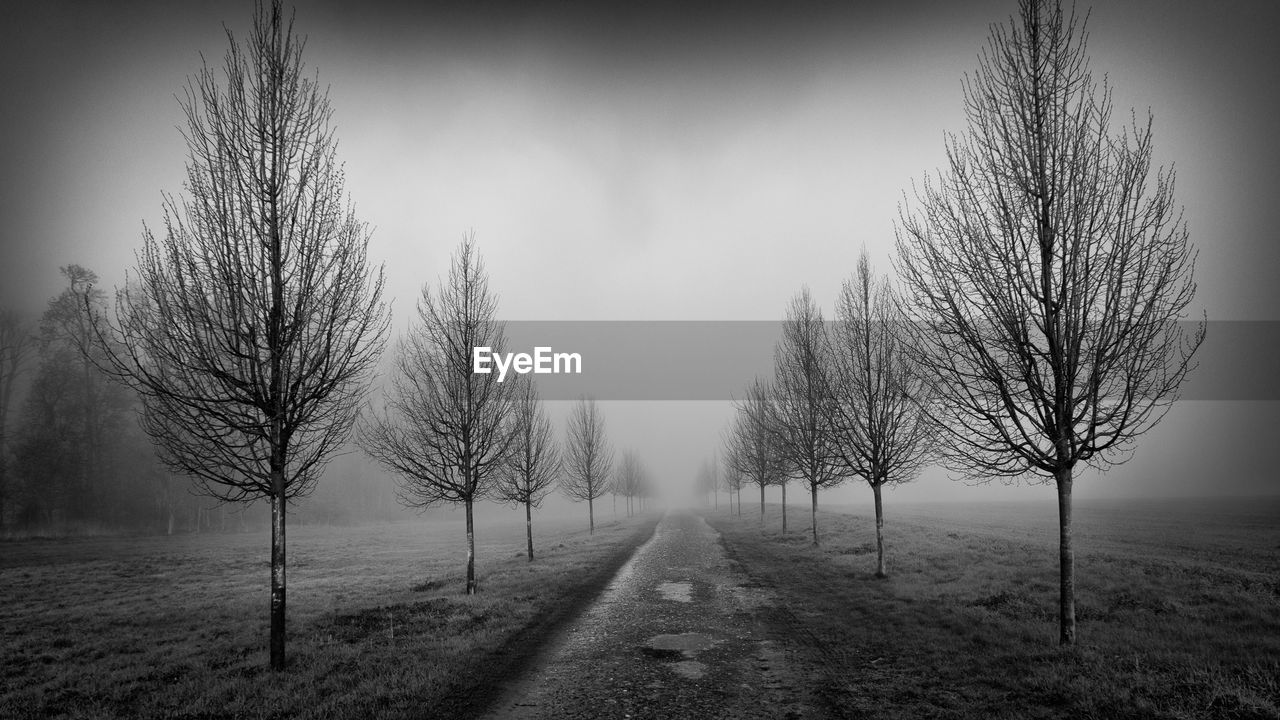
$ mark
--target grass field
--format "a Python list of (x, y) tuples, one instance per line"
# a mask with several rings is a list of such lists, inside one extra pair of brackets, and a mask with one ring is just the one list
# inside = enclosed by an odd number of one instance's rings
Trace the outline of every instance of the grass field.
[(476, 698), (489, 696), (564, 615), (592, 598), (636, 546), (649, 536), (656, 518), (598, 523), (594, 537), (588, 536), (583, 519), (534, 522), (536, 562), (524, 559), (524, 521), (480, 523), (477, 532), (478, 596), (463, 595), (466, 550), (460, 521), (407, 522), (358, 527), (301, 527), (288, 530), (288, 671), (266, 672), (269, 536), (263, 533), (171, 537), (32, 540), (0, 544), (0, 618), (4, 650), (0, 676), (0, 718), (233, 717), (257, 718), (366, 717), (466, 717), (481, 709)]
[(1062, 650), (1057, 644), (1057, 518), (1054, 504), (941, 505), (886, 506), (889, 579), (876, 580), (873, 515), (863, 509), (819, 512), (820, 549), (810, 546), (808, 507), (789, 510), (789, 533), (780, 534), (779, 507), (770, 505), (762, 533), (757, 508), (745, 507), (742, 519), (712, 512), (707, 517), (722, 533), (730, 555), (761, 583), (778, 587), (787, 606), (820, 646), (827, 700), (834, 711), (856, 717), (1077, 718), (1280, 718), (1280, 498), (1244, 500), (1077, 502), (1075, 512), (1078, 647)]

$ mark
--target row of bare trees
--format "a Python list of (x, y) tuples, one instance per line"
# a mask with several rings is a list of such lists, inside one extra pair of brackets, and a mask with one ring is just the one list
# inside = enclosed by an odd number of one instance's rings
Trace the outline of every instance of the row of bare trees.
[(810, 498), (812, 544), (819, 544), (817, 512), (819, 489), (834, 487), (851, 478), (863, 478), (873, 492), (877, 532), (877, 576), (885, 577), (882, 488), (912, 480), (931, 458), (930, 427), (924, 408), (930, 398), (923, 376), (915, 365), (913, 352), (902, 342), (906, 323), (892, 286), (886, 279), (876, 278), (864, 250), (855, 274), (845, 282), (837, 301), (835, 322), (827, 322), (806, 287), (788, 305), (780, 341), (775, 349), (775, 372), (772, 380), (755, 379), (737, 405), (736, 416), (725, 440), (725, 485), (731, 492), (750, 482), (759, 488), (762, 523), (766, 487), (779, 486), (782, 493), (782, 532), (787, 530), (786, 489), (791, 480), (801, 481)]
[(773, 380), (753, 382), (742, 398), (726, 442), (726, 465), (762, 489), (773, 483), (783, 486), (791, 479), (802, 480), (816, 503), (817, 490), (853, 476), (864, 478), (874, 492), (879, 556), (877, 574), (884, 575), (881, 487), (909, 480), (935, 459), (960, 477), (978, 481), (1026, 479), (1055, 485), (1059, 507), (1060, 642), (1076, 641), (1071, 495), (1076, 469), (1083, 463), (1103, 470), (1131, 458), (1134, 443), (1170, 409), (1205, 337), (1205, 325), (1182, 327), (1196, 290), (1189, 232), (1173, 202), (1173, 171), (1158, 170), (1152, 185), (1152, 117), (1113, 131), (1111, 90), (1093, 77), (1085, 50), (1085, 23), (1054, 0), (1020, 0), (1019, 17), (1006, 26), (994, 26), (976, 73), (963, 82), (968, 132), (946, 137), (947, 167), (905, 200), (897, 222), (895, 263), (901, 286), (873, 277), (865, 253), (837, 300), (835, 322), (824, 335), (822, 316), (805, 290), (788, 307)]
[(651, 474), (634, 451), (629, 450), (624, 453), (623, 458), (611, 485), (611, 492), (624, 497), (628, 517), (634, 516), (638, 512), (643, 512), (646, 504), (656, 496), (656, 489)]
[[(1174, 326), (1192, 301), (1194, 255), (1172, 201), (1172, 173), (1161, 172), (1150, 191), (1151, 121), (1112, 135), (1110, 94), (1088, 73), (1082, 30), (1054, 1), (1022, 0), (1020, 26), (994, 29), (990, 49), (965, 87), (970, 133), (947, 139), (949, 170), (921, 188), (899, 217), (896, 265), (905, 290), (899, 302), (863, 261), (836, 305), (836, 331), (824, 335), (821, 314), (805, 291), (790, 306), (772, 380), (753, 383), (742, 400), (728, 440), (728, 478), (760, 486), (801, 479), (816, 511), (817, 491), (844, 478), (862, 476), (873, 489), (910, 478), (926, 458), (921, 433), (942, 440), (931, 448), (951, 469), (982, 479), (1031, 475), (1056, 483), (1061, 511), (1062, 642), (1074, 641), (1070, 501), (1073, 470), (1081, 462), (1102, 466), (1125, 460), (1134, 440), (1166, 412), (1204, 335)], [(68, 373), (96, 368), (118, 379), (141, 398), (143, 427), (169, 468), (193, 478), (207, 494), (230, 501), (264, 498), (271, 504), (271, 666), (284, 667), (286, 506), (311, 490), (325, 465), (352, 432), (390, 327), (381, 271), (367, 262), (370, 233), (345, 194), (327, 96), (302, 66), (303, 43), (277, 1), (259, 7), (251, 35), (241, 44), (231, 33), (223, 71), (202, 67), (180, 101), (187, 118), (187, 176), (182, 196), (166, 196), (163, 234), (148, 231), (112, 314), (99, 307), (91, 286), (76, 291), (79, 355), (68, 361)], [(538, 444), (539, 413), (533, 389), (470, 372), (471, 347), (503, 345), (485, 275), (468, 239), (434, 296), (424, 288), (417, 325), (404, 340), (387, 400), (358, 426), (357, 439), (369, 454), (401, 475), (406, 503), (473, 502), (504, 477), (530, 507), (555, 459), (551, 442)], [(559, 460), (566, 492), (586, 501), (594, 529), (594, 500), (642, 475), (625, 460), (619, 474), (595, 403), (584, 401), (576, 407)], [(100, 427), (78, 429), (88, 446), (73, 472), (89, 479), (102, 466)], [(474, 591), (474, 552), (469, 552), (467, 590)], [(81, 404), (96, 408), (102, 399), (82, 392)]]
[(389, 389), (380, 408), (367, 412), (357, 428), (357, 443), (375, 460), (401, 478), (399, 498), (408, 507), (423, 508), (442, 502), (464, 506), (468, 550), (466, 591), (476, 592), (473, 508), (477, 501), (492, 497), (524, 505), (526, 514), (528, 558), (533, 561), (532, 512), (555, 486), (571, 499), (587, 502), (590, 532), (595, 533), (594, 502), (610, 491), (630, 497), (642, 489), (639, 461), (627, 453), (620, 473), (614, 470), (614, 450), (607, 437), (604, 418), (594, 400), (583, 398), (573, 406), (563, 444), (559, 443), (532, 380), (526, 374), (502, 381), (497, 373), (473, 373), (472, 348), (489, 347), (495, 353), (506, 352), (505, 324), (497, 319), (497, 299), (490, 290), (483, 262), (476, 254), (473, 237), (467, 236), (453, 258), (449, 274), (434, 291), (425, 285), (418, 306), (418, 319), (399, 346)]
[[(276, 0), (258, 6), (252, 31), (243, 43), (228, 31), (229, 48), (220, 71), (204, 65), (181, 97), (188, 153), (183, 194), (165, 196), (163, 234), (146, 229), (136, 264), (109, 313), (88, 278), (70, 294), (79, 368), (108, 374), (139, 397), (143, 427), (168, 469), (194, 479), (200, 491), (228, 503), (266, 499), (271, 507), (270, 664), (276, 670), (285, 665), (286, 571), (286, 508), (311, 492), (325, 465), (352, 436), (367, 454), (400, 477), (399, 498), (411, 508), (443, 502), (465, 505), (468, 551), (466, 592), (475, 592), (473, 503), (493, 495), (525, 505), (532, 561), (532, 511), (557, 481), (568, 496), (588, 501), (590, 525), (594, 531), (594, 501), (611, 488), (612, 452), (596, 403), (583, 399), (574, 409), (563, 448), (558, 447), (532, 382), (471, 372), (471, 349), (484, 346), (504, 351), (504, 326), (495, 319), (496, 301), (470, 236), (453, 258), (448, 277), (434, 291), (425, 285), (418, 306), (418, 321), (401, 341), (382, 406), (361, 412), (390, 327), (382, 269), (368, 263), (369, 227), (357, 218), (345, 192), (327, 94), (301, 63), (304, 43)], [(644, 484), (638, 462), (629, 457), (620, 476), (637, 493)], [(92, 473), (100, 463), (90, 457), (81, 473)], [(18, 353), (6, 340), (3, 358)]]

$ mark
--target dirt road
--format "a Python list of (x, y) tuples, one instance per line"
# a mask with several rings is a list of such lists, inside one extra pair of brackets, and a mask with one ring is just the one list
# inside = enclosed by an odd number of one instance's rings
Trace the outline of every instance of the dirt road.
[(535, 663), (533, 668), (496, 706), (491, 718), (773, 718), (826, 716), (812, 692), (811, 643), (795, 639), (789, 612), (777, 607), (773, 591), (754, 585), (727, 557), (716, 532), (694, 513), (674, 511), (662, 519), (652, 539), (639, 549), (606, 590)]

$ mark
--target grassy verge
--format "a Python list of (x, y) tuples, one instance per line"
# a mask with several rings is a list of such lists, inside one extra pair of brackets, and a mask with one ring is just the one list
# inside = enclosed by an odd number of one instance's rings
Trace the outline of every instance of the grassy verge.
[(1206, 517), (1203, 508), (1187, 508), (1187, 517), (1110, 507), (1103, 522), (1086, 521), (1077, 539), (1078, 646), (1064, 650), (1056, 645), (1057, 558), (1052, 511), (1035, 510), (1033, 524), (1016, 508), (967, 520), (945, 505), (891, 515), (887, 525), (890, 578), (875, 579), (874, 522), (869, 514), (818, 513), (823, 546), (812, 548), (807, 516), (792, 515), (791, 532), (780, 534), (777, 509), (772, 507), (763, 532), (756, 517), (709, 516), (733, 558), (760, 584), (776, 587), (794, 627), (816, 641), (825, 698), (834, 714), (861, 717), (1038, 718), (1280, 718), (1280, 510), (1272, 500), (1270, 510), (1255, 507)]
[(651, 535), (655, 517), (598, 525), (594, 537), (563, 523), (543, 529), (535, 540), (539, 558), (531, 564), (523, 558), (523, 525), (481, 534), (477, 553), (480, 594), (462, 595), (465, 550), (457, 524), (402, 523), (360, 528), (302, 528), (290, 535), (288, 671), (266, 672), (267, 542), (263, 534), (207, 537), (32, 541), (5, 545), (0, 570), (6, 601), (0, 609), (5, 651), (0, 671), (0, 718), (195, 717), (207, 718), (463, 717), (479, 713), (501, 684), (522, 668), (538, 644), (562, 621), (597, 594), (636, 547)]

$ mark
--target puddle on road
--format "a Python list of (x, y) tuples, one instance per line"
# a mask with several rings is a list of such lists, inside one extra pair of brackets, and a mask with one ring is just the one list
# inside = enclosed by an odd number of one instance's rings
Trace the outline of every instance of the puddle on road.
[(647, 646), (640, 646), (639, 650), (646, 656), (657, 660), (670, 661), (681, 659), (685, 656), (683, 651), (677, 650), (659, 648), (655, 648)]
[(664, 634), (651, 637), (646, 646), (658, 650), (670, 650), (694, 652), (706, 649), (712, 646), (715, 642), (706, 634), (689, 632), (677, 634)]
[(658, 585), (657, 589), (659, 593), (665, 600), (688, 603), (692, 601), (692, 582), (665, 582)]
[(708, 668), (705, 664), (692, 659), (698, 652), (712, 647), (717, 642), (706, 634), (689, 632), (678, 634), (662, 634), (650, 638), (646, 644), (639, 647), (640, 651), (647, 656), (656, 659), (670, 662), (669, 668), (676, 674), (687, 679), (699, 679), (705, 676)]
[(677, 674), (687, 679), (700, 679), (705, 676), (707, 670), (707, 666), (701, 662), (693, 661), (682, 661), (671, 664), (671, 669)]

